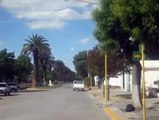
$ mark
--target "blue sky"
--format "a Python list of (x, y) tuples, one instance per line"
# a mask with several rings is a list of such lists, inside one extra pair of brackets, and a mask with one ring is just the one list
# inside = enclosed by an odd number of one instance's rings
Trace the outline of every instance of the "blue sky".
[[(93, 36), (93, 32), (95, 25), (91, 18), (91, 11), (98, 6), (95, 5), (77, 1), (77, 0), (38, 0), (2, 0), (0, 6), (0, 50), (6, 48), (7, 48), (9, 52), (15, 52), (16, 57), (19, 55), (23, 45), (25, 42), (24, 40), (28, 38), (28, 36), (34, 34), (38, 34), (44, 36), (48, 41), (52, 49), (52, 53), (56, 60), (62, 60), (70, 69), (74, 70), (73, 62), (73, 56), (80, 51), (92, 49), (97, 43), (97, 42)], [(97, 3), (97, 0), (88, 0), (86, 1)]]

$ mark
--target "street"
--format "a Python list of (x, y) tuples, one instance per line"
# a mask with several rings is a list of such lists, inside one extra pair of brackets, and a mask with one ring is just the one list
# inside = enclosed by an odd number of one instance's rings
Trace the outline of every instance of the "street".
[(24, 92), (12, 93), (11, 96), (0, 96), (0, 120), (110, 120), (104, 112), (103, 107), (99, 106), (95, 100), (88, 95), (88, 93), (84, 92), (77, 91), (75, 92), (72, 91), (72, 84), (67, 84), (62, 87), (55, 89), (47, 91), (35, 92)]

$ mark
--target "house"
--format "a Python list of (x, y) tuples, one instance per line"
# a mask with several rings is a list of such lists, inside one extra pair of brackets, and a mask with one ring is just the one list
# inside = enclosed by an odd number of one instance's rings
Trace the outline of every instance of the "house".
[[(144, 61), (145, 75), (145, 86), (146, 88), (151, 87), (156, 87), (154, 88), (159, 87), (153, 83), (158, 80), (159, 80), (159, 60), (146, 60)], [(132, 89), (132, 74), (130, 73), (123, 73), (125, 74), (120, 74), (116, 77), (111, 77), (109, 80), (109, 85), (114, 86), (118, 86), (122, 89), (126, 91), (131, 91)], [(140, 62), (142, 66), (142, 62), (140, 60)]]

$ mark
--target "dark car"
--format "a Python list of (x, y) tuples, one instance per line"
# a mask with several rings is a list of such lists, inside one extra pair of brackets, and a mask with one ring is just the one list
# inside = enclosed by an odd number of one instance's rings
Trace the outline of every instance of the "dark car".
[(11, 91), (17, 92), (18, 90), (18, 84), (14, 82), (10, 83), (9, 84), (9, 88), (10, 86)]

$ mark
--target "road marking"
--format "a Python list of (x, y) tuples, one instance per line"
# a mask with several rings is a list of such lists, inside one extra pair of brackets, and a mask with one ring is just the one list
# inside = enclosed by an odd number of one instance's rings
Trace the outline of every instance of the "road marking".
[(121, 118), (114, 112), (108, 107), (106, 107), (105, 106), (104, 111), (111, 119), (112, 120), (121, 120)]

